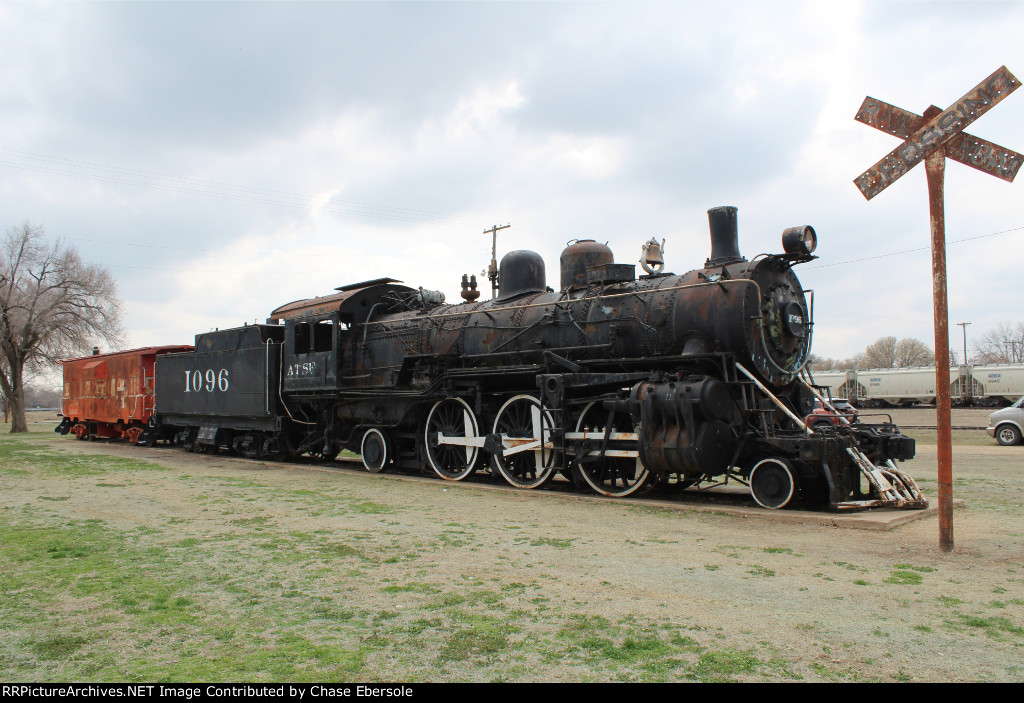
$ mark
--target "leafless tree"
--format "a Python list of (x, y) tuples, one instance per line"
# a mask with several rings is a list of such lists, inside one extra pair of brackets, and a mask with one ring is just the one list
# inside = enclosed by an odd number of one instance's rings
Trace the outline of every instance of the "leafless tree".
[(973, 347), (975, 354), (975, 360), (979, 363), (1024, 363), (1024, 322), (1019, 322), (1015, 325), (1004, 323), (984, 334), (975, 340)]
[(8, 229), (0, 247), (0, 388), (7, 400), (12, 416), (11, 432), (26, 432), (25, 401), (25, 380), (27, 370), (48, 366), (55, 367), (61, 359), (83, 353), (101, 339), (109, 347), (119, 346), (121, 336), (121, 307), (113, 277), (105, 268), (83, 262), (75, 250), (61, 241), (48, 245), (43, 228), (27, 223)]
[(862, 368), (863, 366), (864, 352), (858, 352), (849, 358), (838, 361), (835, 368), (839, 370), (848, 370)]
[(821, 372), (847, 370), (860, 368), (864, 353), (857, 353), (852, 357), (844, 359), (836, 359), (828, 357), (821, 357), (811, 354), (809, 364), (811, 364), (812, 372)]
[(926, 366), (934, 363), (934, 354), (930, 347), (919, 340), (912, 338), (906, 338), (899, 340), (891, 335), (879, 339), (867, 347), (860, 359), (858, 368), (901, 368), (913, 366)]
[(879, 339), (867, 347), (861, 360), (861, 368), (891, 368), (895, 366), (896, 356), (897, 339), (892, 336), (886, 336)]
[(916, 366), (924, 366), (933, 365), (935, 360), (935, 355), (931, 348), (923, 342), (914, 338), (905, 338), (897, 342), (895, 349), (895, 367), (902, 368)]
[(835, 365), (835, 359), (830, 358), (820, 357), (812, 352), (808, 357), (807, 365), (814, 371), (829, 371), (833, 369)]

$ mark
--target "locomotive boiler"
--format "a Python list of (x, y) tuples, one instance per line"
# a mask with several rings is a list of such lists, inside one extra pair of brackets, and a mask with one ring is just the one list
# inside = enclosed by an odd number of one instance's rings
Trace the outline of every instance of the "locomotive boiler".
[[(657, 485), (671, 489), (733, 480), (748, 484), (757, 503), (772, 508), (811, 503), (841, 509), (884, 504), (918, 508), (924, 503), (916, 486), (893, 462), (913, 457), (913, 442), (890, 423), (836, 427), (812, 433), (801, 420), (812, 410), (817, 391), (800, 376), (811, 347), (812, 320), (808, 297), (791, 267), (814, 258), (815, 232), (808, 226), (785, 230), (782, 253), (745, 258), (739, 252), (736, 207), (710, 209), (711, 254), (702, 268), (680, 275), (665, 273), (658, 254), (644, 258), (645, 275), (635, 276), (635, 266), (616, 263), (608, 247), (589, 240), (572, 242), (561, 255), (558, 288), (550, 287), (542, 258), (532, 251), (512, 251), (501, 260), (495, 298), (479, 302), (474, 280), (463, 277), (463, 303), (445, 305), (443, 295), (386, 278), (340, 287), (332, 295), (293, 302), (276, 309), (245, 350), (215, 340), (218, 333), (244, 339), (236, 329), (206, 334), (195, 346), (227, 350), (215, 360), (179, 355), (158, 368), (158, 423), (175, 430), (178, 441), (195, 448), (227, 446), (251, 456), (281, 457), (304, 454), (331, 458), (345, 448), (359, 454), (370, 472), (416, 466), (456, 482), (483, 468), (519, 488), (539, 488), (558, 475), (608, 496), (627, 496)], [(253, 412), (231, 411), (212, 395), (244, 391)]]

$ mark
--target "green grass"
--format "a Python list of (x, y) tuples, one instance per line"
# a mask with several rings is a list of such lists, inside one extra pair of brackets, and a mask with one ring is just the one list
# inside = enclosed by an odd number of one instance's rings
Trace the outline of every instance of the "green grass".
[[(992, 446), (996, 442), (983, 430), (951, 430), (951, 441), (954, 446)], [(937, 445), (937, 430), (927, 429), (905, 429), (901, 431), (908, 436), (913, 437), (918, 444), (925, 445)]]
[[(286, 475), (271, 465), (174, 469), (126, 457), (77, 455), (63, 442), (39, 435), (0, 437), (0, 472), (5, 486), (0, 509), (0, 667), (6, 680), (61, 681), (507, 681), (561, 680), (654, 682), (893, 679), (899, 667), (877, 673), (899, 653), (900, 635), (936, 642), (965, 641), (1001, 648), (1022, 646), (1019, 571), (1007, 567), (1003, 585), (962, 600), (940, 595), (959, 573), (917, 550), (883, 563), (856, 549), (793, 549), (782, 533), (754, 533), (747, 547), (738, 536), (709, 537), (708, 525), (725, 525), (728, 518), (662, 510), (612, 509), (624, 528), (609, 539), (636, 557), (617, 565), (592, 558), (608, 539), (560, 518), (549, 526), (533, 515), (501, 514), (497, 534), (507, 550), (481, 561), (482, 530), (455, 507), (440, 502), (425, 509), (401, 497), (409, 484), (398, 482), (380, 491), (382, 477), (323, 473)], [(743, 623), (731, 629), (713, 618), (714, 608), (742, 608), (769, 592), (784, 592), (797, 609), (802, 599), (836, 600), (836, 621), (811, 615), (787, 629), (807, 646), (758, 642)], [(899, 616), (870, 624), (864, 642), (842, 641), (842, 609), (871, 611), (879, 595), (889, 596)], [(670, 566), (671, 588), (664, 593), (642, 593), (630, 574), (657, 552), (686, 555)], [(720, 588), (741, 591), (708, 608), (693, 605)], [(869, 646), (878, 663), (868, 667), (844, 648)], [(1006, 485), (975, 483), (964, 488), (998, 494)], [(796, 588), (789, 578), (802, 564), (807, 587)], [(477, 500), (471, 487), (459, 500)]]

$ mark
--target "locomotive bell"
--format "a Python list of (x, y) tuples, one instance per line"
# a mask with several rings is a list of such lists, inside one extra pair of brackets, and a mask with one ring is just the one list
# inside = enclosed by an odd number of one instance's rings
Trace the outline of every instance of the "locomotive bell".
[(664, 238), (660, 245), (654, 237), (653, 237), (642, 246), (642, 253), (640, 263), (642, 267), (647, 273), (652, 275), (660, 273), (664, 268)]

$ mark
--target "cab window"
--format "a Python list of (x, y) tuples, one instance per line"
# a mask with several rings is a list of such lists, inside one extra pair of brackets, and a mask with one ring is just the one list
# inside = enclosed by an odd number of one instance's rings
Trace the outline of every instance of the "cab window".
[(312, 326), (308, 323), (297, 323), (293, 329), (293, 349), (295, 354), (304, 354), (312, 351)]
[(319, 352), (328, 352), (333, 349), (334, 329), (333, 320), (328, 319), (319, 321), (313, 326), (314, 330), (314, 351)]

